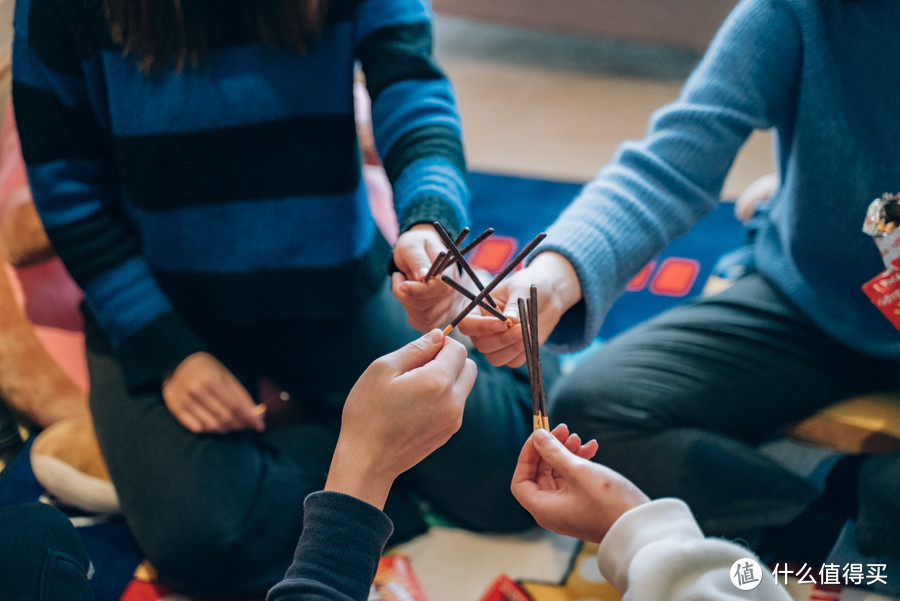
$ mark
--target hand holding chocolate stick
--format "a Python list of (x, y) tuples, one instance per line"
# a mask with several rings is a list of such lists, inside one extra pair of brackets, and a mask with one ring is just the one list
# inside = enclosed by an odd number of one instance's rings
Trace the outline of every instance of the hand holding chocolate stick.
[[(441, 226), (439, 222), (434, 222), (433, 225), (438, 234), (448, 249), (448, 253), (453, 255), (458, 263), (480, 291), (484, 288), (480, 280), (459, 250), (456, 243), (451, 240), (445, 229)], [(496, 307), (496, 303), (488, 294), (485, 299), (492, 307)]]
[(504, 278), (515, 269), (516, 266), (546, 237), (546, 233), (540, 233), (520, 251), (488, 285), (479, 293), (475, 297), (443, 330), (444, 335), (448, 334), (490, 293), (493, 289), (497, 287)]
[(520, 316), (520, 322), (526, 357), (526, 362), (533, 404), (533, 429), (537, 430), (542, 428), (549, 431), (549, 420), (546, 407), (546, 398), (540, 357), (537, 321), (537, 288), (533, 284), (530, 290), (531, 294), (528, 302), (521, 298), (517, 300)]
[[(445, 283), (458, 292), (470, 300), (474, 299), (475, 295), (453, 279), (445, 275), (443, 275), (441, 279)], [(505, 322), (509, 326), (513, 325), (512, 321), (507, 317), (503, 315), (500, 311), (484, 302), (480, 302), (479, 306), (492, 315)]]

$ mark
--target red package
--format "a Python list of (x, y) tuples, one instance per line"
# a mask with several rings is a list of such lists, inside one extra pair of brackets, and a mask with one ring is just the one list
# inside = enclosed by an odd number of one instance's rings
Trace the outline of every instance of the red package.
[(863, 285), (862, 289), (865, 293), (876, 306), (899, 331), (900, 329), (900, 270), (891, 267)]
[(505, 574), (502, 574), (494, 580), (485, 594), (481, 597), (480, 601), (533, 601), (530, 595), (515, 581)]

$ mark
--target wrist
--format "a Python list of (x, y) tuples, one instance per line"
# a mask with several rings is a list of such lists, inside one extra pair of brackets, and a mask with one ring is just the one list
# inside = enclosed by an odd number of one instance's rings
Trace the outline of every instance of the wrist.
[(332, 459), (324, 490), (345, 494), (356, 498), (372, 505), (379, 509), (383, 508), (395, 476), (380, 470), (375, 454), (343, 448), (339, 440)]
[(582, 299), (582, 291), (579, 278), (574, 267), (565, 256), (553, 251), (545, 251), (536, 256), (530, 266), (547, 275), (551, 283), (553, 294), (559, 301), (562, 306), (563, 314)]

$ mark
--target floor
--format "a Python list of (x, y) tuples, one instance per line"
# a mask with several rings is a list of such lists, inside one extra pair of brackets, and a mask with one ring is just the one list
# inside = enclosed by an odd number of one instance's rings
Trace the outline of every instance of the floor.
[[(621, 141), (643, 137), (651, 111), (677, 98), (682, 83), (699, 58), (696, 53), (599, 39), (544, 33), (477, 22), (454, 17), (438, 16), (435, 27), (435, 55), (455, 86), (463, 122), (469, 169), (566, 181), (586, 182), (610, 159)], [(724, 198), (735, 198), (750, 182), (772, 170), (770, 135), (766, 132), (753, 135), (741, 152), (725, 185)]]

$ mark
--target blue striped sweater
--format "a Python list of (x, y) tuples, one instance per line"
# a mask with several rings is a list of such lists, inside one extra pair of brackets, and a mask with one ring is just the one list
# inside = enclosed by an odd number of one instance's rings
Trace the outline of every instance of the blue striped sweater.
[(392, 183), (401, 231), (416, 223), (438, 220), (457, 230), (466, 219), (468, 194), (459, 120), (451, 85), (431, 59), (431, 10), (426, 0), (331, 0), (320, 36), (305, 55), (273, 49), (248, 38), (237, 23), (200, 67), (146, 74), (138, 70), (138, 59), (112, 40), (99, 0), (19, 0), (16, 6), (13, 69), (15, 109), (34, 199), (53, 245), (85, 295), (87, 305), (116, 348), (130, 385), (153, 384), (189, 354), (206, 348), (190, 325), (197, 318), (243, 325), (301, 317), (333, 316), (351, 309), (382, 285), (389, 249), (371, 219), (361, 173), (353, 110), (354, 65), (362, 64), (371, 97), (376, 144)]

